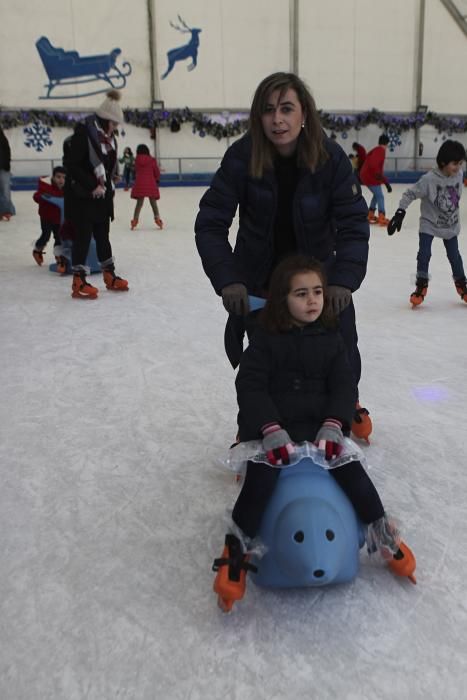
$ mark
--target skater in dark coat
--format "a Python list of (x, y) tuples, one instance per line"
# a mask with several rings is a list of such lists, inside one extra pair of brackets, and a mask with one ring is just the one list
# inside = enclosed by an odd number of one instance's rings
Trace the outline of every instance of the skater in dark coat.
[(84, 123), (78, 124), (67, 146), (64, 164), (67, 170), (67, 176), (65, 186), (65, 219), (72, 224), (75, 232), (72, 251), (72, 266), (73, 272), (72, 297), (96, 298), (99, 290), (87, 282), (86, 275), (89, 271), (86, 263), (91, 237), (94, 236), (98, 258), (101, 266), (106, 287), (113, 291), (128, 291), (128, 282), (115, 274), (114, 260), (109, 235), (110, 223), (114, 218), (114, 183), (118, 177), (117, 172), (117, 144), (114, 132), (119, 123), (125, 118), (119, 103), (120, 95), (118, 91), (112, 90), (94, 114), (86, 118)]
[[(270, 275), (279, 261), (290, 253), (300, 252), (312, 255), (323, 263), (328, 274), (330, 303), (339, 317), (339, 323), (357, 385), (360, 378), (361, 368), (352, 295), (360, 286), (366, 274), (369, 233), (366, 204), (345, 152), (323, 132), (314, 100), (303, 82), (295, 74), (277, 73), (265, 78), (257, 89), (251, 107), (249, 133), (228, 149), (209, 189), (202, 198), (195, 226), (196, 242), (204, 269), (229, 314), (225, 336), (227, 353), (233, 366), (238, 364), (242, 350), (243, 333), (250, 322), (248, 294), (267, 297)], [(239, 225), (234, 251), (228, 241), (228, 232), (238, 208)]]
[[(356, 386), (341, 336), (332, 324), (334, 320), (328, 303), (324, 270), (316, 260), (297, 255), (284, 259), (272, 274), (265, 310), (259, 314), (259, 326), (252, 334), (249, 345), (242, 356), (236, 383), (239, 412), (239, 441), (261, 440), (270, 465), (248, 461), (244, 483), (232, 513), (233, 527), (227, 538), (223, 557), (214, 564), (218, 574), (213, 588), (219, 595), (221, 607), (228, 609), (232, 600), (242, 597), (245, 586), (245, 576), (236, 578), (239, 570), (248, 568), (247, 556), (251, 540), (257, 535), (264, 512), (276, 486), (280, 471), (275, 465), (288, 465), (296, 442), (308, 441), (315, 443), (329, 462), (343, 451), (344, 434), (349, 432), (356, 396)], [(400, 541), (398, 534), (385, 512), (377, 491), (360, 462), (354, 461), (330, 471), (353, 505), (360, 520), (368, 526), (367, 543), (370, 552), (377, 548), (385, 554), (395, 574), (414, 577), (415, 560), (408, 547)]]

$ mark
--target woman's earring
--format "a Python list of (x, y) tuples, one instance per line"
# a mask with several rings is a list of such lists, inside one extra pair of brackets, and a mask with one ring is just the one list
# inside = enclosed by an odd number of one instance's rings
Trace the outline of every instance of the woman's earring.
[(302, 122), (301, 127), (303, 129), (305, 125), (305, 122)]

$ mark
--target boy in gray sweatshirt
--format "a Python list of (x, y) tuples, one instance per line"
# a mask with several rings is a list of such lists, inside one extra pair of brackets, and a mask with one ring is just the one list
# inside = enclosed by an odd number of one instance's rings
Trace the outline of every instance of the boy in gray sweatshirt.
[(393, 235), (396, 230), (400, 231), (407, 207), (416, 199), (421, 199), (420, 215), (419, 246), (417, 258), (416, 288), (410, 298), (411, 305), (416, 306), (422, 303), (427, 293), (429, 276), (428, 272), (433, 238), (437, 237), (442, 239), (451, 268), (456, 289), (462, 300), (467, 303), (467, 288), (463, 263), (458, 246), (458, 237), (460, 230), (459, 203), (463, 188), (463, 176), (462, 165), (466, 158), (464, 146), (459, 142), (447, 139), (439, 149), (436, 160), (438, 167), (423, 175), (415, 185), (405, 191), (399, 203), (399, 207), (387, 227), (388, 234)]

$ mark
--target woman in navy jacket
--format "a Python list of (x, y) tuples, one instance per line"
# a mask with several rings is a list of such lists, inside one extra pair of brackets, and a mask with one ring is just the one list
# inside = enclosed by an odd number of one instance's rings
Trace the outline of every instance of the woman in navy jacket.
[[(229, 314), (225, 338), (226, 352), (233, 366), (237, 366), (241, 355), (243, 334), (250, 324), (248, 294), (266, 297), (270, 276), (277, 263), (291, 253), (300, 252), (314, 257), (324, 264), (329, 282), (329, 296), (333, 310), (339, 315), (339, 323), (356, 381), (360, 380), (361, 366), (352, 295), (360, 286), (366, 274), (369, 234), (368, 209), (345, 152), (323, 132), (314, 100), (304, 83), (293, 73), (276, 73), (262, 80), (256, 91), (250, 113), (249, 132), (228, 149), (208, 191), (202, 197), (195, 225), (196, 243), (206, 273)], [(229, 244), (228, 233), (238, 207), (239, 225), (234, 250)], [(366, 411), (357, 404), (356, 418), (365, 421), (367, 437), (371, 431), (371, 422)], [(358, 426), (354, 421), (352, 428), (358, 435)]]

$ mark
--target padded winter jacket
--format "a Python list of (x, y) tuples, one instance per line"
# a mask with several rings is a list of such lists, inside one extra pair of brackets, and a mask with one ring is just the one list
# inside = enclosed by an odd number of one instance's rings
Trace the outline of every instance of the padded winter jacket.
[[(261, 294), (269, 278), (273, 262), (274, 223), (277, 204), (277, 187), (273, 170), (261, 178), (253, 178), (249, 173), (251, 138), (247, 134), (228, 149), (210, 187), (201, 199), (199, 212), (195, 224), (196, 243), (206, 273), (218, 295), (226, 285), (236, 282), (243, 282), (251, 293)], [(300, 169), (293, 204), (293, 216), (297, 251), (314, 256), (326, 265), (329, 283), (346, 287), (352, 291), (357, 290), (365, 276), (368, 254), (369, 227), (367, 219), (367, 207), (347, 156), (335, 142), (326, 138), (325, 145), (329, 159), (313, 173), (308, 169)], [(238, 206), (239, 225), (234, 251), (227, 236)]]
[(239, 435), (241, 441), (262, 438), (261, 429), (265, 424), (276, 422), (286, 429), (295, 442), (306, 440), (313, 441), (318, 430), (326, 418), (335, 418), (341, 421), (345, 431), (350, 428), (357, 398), (357, 390), (342, 338), (338, 331), (326, 329), (319, 320), (302, 328), (297, 327), (285, 333), (270, 333), (259, 327), (255, 332), (242, 356), (236, 380), (237, 397), (239, 408)]
[(131, 193), (131, 197), (135, 199), (147, 197), (151, 198), (160, 199), (158, 184), (160, 179), (160, 171), (157, 163), (154, 157), (144, 154), (140, 154), (136, 156), (135, 165), (135, 181)]
[(363, 185), (372, 186), (385, 184), (389, 183), (384, 174), (384, 166), (386, 150), (383, 146), (377, 146), (369, 151), (363, 164), (360, 170), (360, 179)]
[(47, 222), (57, 224), (61, 224), (61, 210), (55, 205), (43, 198), (43, 195), (47, 195), (55, 197), (64, 197), (64, 190), (57, 187), (53, 182), (45, 180), (44, 178), (39, 178), (38, 183), (38, 189), (33, 196), (34, 201), (39, 204), (38, 213), (40, 218)]
[(65, 202), (65, 219), (78, 224), (82, 221), (94, 223), (103, 223), (114, 218), (114, 209), (113, 205), (114, 191), (113, 184), (111, 179), (117, 156), (116, 152), (112, 151), (110, 155), (104, 156), (97, 144), (95, 149), (105, 168), (106, 174), (106, 193), (104, 198), (93, 198), (92, 193), (98, 183), (89, 154), (89, 147), (88, 132), (84, 123), (78, 123), (73, 134), (64, 144), (64, 165), (67, 171), (64, 190)]

